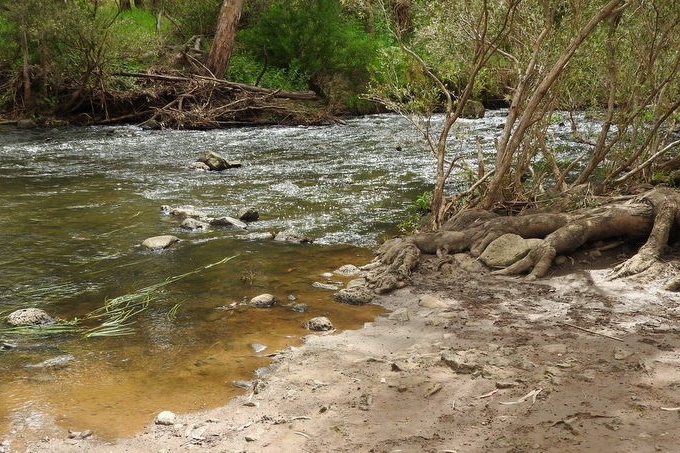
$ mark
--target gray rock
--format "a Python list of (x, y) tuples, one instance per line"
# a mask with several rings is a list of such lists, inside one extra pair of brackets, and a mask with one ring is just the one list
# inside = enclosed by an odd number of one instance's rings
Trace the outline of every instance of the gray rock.
[(292, 230), (286, 230), (288, 231), (283, 231), (276, 234), (274, 238), (275, 241), (297, 243), (308, 243), (313, 242), (308, 238), (299, 232)]
[(227, 216), (222, 217), (213, 219), (210, 220), (210, 225), (218, 227), (234, 227), (243, 229), (247, 229), (247, 224), (235, 218)]
[(165, 210), (169, 209), (168, 213), (173, 216), (177, 217), (182, 220), (189, 218), (193, 218), (199, 220), (203, 220), (207, 218), (206, 214), (197, 210), (191, 206), (185, 207), (172, 208), (164, 206), (160, 209)]
[(350, 264), (347, 264), (342, 266), (338, 269), (333, 272), (340, 275), (349, 276), (357, 275), (361, 272), (358, 267)]
[(198, 162), (202, 162), (208, 166), (210, 170), (215, 171), (221, 171), (232, 168), (237, 168), (243, 165), (239, 162), (233, 161), (229, 161), (220, 154), (213, 151), (211, 151), (206, 153), (202, 156), (197, 159)]
[(252, 240), (270, 240), (274, 238), (274, 234), (270, 232), (252, 232), (245, 235), (246, 240), (247, 239)]
[(419, 298), (419, 303), (418, 301), (419, 306), (426, 308), (435, 309), (444, 308), (448, 308), (448, 304), (435, 296), (429, 294), (425, 294)]
[(185, 218), (182, 222), (180, 226), (181, 228), (195, 232), (198, 231), (207, 231), (211, 225), (191, 217), (188, 218)]
[(525, 239), (518, 235), (509, 233), (501, 236), (489, 244), (479, 258), (486, 265), (492, 267), (507, 267), (521, 259), (528, 254), (532, 247), (541, 242), (541, 239)]
[(197, 170), (205, 171), (209, 171), (210, 167), (205, 163), (203, 162), (198, 161), (191, 163), (189, 166), (189, 168)]
[(356, 287), (342, 289), (334, 294), (334, 300), (338, 302), (353, 305), (365, 305), (371, 303), (375, 298), (375, 294), (368, 288), (361, 286), (354, 286)]
[(338, 286), (330, 283), (313, 282), (315, 283), (312, 283), (312, 287), (317, 288), (329, 290), (333, 291), (337, 291), (339, 288)]
[(307, 329), (314, 331), (326, 331), (333, 330), (334, 328), (331, 322), (328, 318), (324, 317), (316, 317), (307, 321), (304, 325)]
[(55, 320), (43, 310), (38, 308), (26, 308), (17, 310), (9, 314), (6, 319), (7, 324), (15, 327), (19, 326), (42, 325), (52, 324)]
[(259, 353), (267, 349), (267, 346), (259, 343), (253, 343), (250, 345), (252, 350), (256, 353)]
[(269, 308), (275, 305), (278, 299), (274, 295), (265, 293), (254, 297), (249, 301), (248, 306), (255, 308)]
[(237, 216), (239, 220), (246, 222), (258, 221), (259, 215), (258, 211), (253, 208), (241, 208), (238, 212)]
[(482, 368), (479, 359), (479, 354), (473, 350), (468, 351), (455, 351), (457, 352), (446, 351), (442, 352), (441, 357), (442, 361), (447, 365), (455, 372), (459, 374), (470, 374)]
[(293, 311), (301, 313), (306, 312), (309, 308), (308, 304), (302, 303), (295, 303), (291, 305), (290, 304), (290, 309)]
[(174, 236), (170, 235), (162, 235), (159, 236), (148, 238), (141, 243), (142, 247), (153, 250), (160, 250), (165, 249), (180, 241), (180, 239)]
[(74, 360), (75, 360), (73, 356), (69, 354), (66, 354), (45, 360), (37, 364), (26, 365), (26, 368), (40, 368), (61, 369), (66, 367)]
[(162, 411), (156, 416), (155, 420), (155, 424), (161, 425), (170, 426), (174, 425), (176, 420), (176, 414), (170, 411)]

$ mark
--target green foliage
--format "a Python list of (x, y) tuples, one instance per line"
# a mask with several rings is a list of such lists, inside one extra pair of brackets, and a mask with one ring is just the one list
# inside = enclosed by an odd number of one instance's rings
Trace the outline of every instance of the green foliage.
[(358, 17), (343, 12), (341, 3), (337, 0), (316, 0), (308, 2), (293, 2), (277, 0), (258, 17), (253, 20), (251, 24), (239, 32), (237, 40), (240, 44), (239, 52), (249, 56), (269, 68), (283, 69), (291, 76), (303, 78), (309, 86), (318, 85), (323, 79), (322, 75), (330, 73), (341, 74), (352, 79), (357, 86), (361, 86), (368, 78), (368, 69), (375, 57), (376, 51), (383, 43), (387, 36), (367, 32), (365, 26)]
[(178, 26), (173, 29), (173, 34), (176, 40), (182, 43), (187, 42), (192, 36), (210, 36), (214, 35), (221, 2), (216, 0), (164, 0), (163, 7), (170, 17), (176, 21)]
[(236, 81), (253, 85), (259, 84), (260, 86), (271, 87), (284, 90), (308, 90), (308, 81), (298, 68), (294, 67), (270, 67), (264, 72), (265, 66), (263, 62), (256, 59), (249, 55), (243, 53), (239, 53), (232, 56), (228, 73), (228, 78), (233, 81)]
[(430, 213), (430, 204), (432, 196), (432, 192), (424, 192), (416, 197), (416, 198), (407, 210), (405, 217), (397, 226), (400, 231), (405, 234), (410, 234), (418, 230), (422, 227), (424, 217)]

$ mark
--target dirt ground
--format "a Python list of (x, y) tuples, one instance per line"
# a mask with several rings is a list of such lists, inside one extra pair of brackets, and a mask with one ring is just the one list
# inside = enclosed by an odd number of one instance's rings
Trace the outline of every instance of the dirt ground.
[[(380, 297), (379, 302), (391, 311), (359, 330), (306, 337), (305, 345), (280, 352), (254, 390), (216, 410), (178, 416), (174, 426), (151, 425), (137, 437), (103, 444), (94, 436), (81, 440), (56, 438), (35, 443), (28, 450), (36, 452), (173, 452), (177, 451), (244, 452), (671, 452), (680, 449), (680, 339), (678, 326), (680, 294), (663, 291), (664, 278), (649, 281), (643, 276), (610, 282), (605, 280), (608, 268), (634, 252), (617, 248), (600, 257), (600, 252), (581, 252), (570, 257), (548, 278), (529, 283), (517, 278), (504, 278), (454, 265), (442, 272), (434, 271), (434, 256), (413, 275), (414, 286)], [(668, 273), (680, 264), (677, 252), (664, 266)]]

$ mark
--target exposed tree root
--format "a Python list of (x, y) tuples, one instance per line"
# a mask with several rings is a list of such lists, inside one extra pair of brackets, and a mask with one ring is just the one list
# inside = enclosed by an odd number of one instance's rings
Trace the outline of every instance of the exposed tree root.
[[(608, 278), (612, 279), (638, 274), (658, 262), (667, 244), (673, 227), (680, 227), (680, 195), (677, 191), (666, 188), (656, 188), (634, 199), (607, 203), (597, 207), (582, 209), (567, 213), (550, 213), (534, 214), (511, 217), (501, 217), (479, 210), (463, 212), (448, 222), (441, 231), (420, 234), (388, 241), (378, 250), (374, 266), (366, 279), (375, 291), (382, 293), (406, 285), (412, 271), (418, 264), (421, 253), (438, 255), (441, 260), (446, 260), (448, 254), (467, 251), (474, 257), (480, 256), (491, 242), (505, 234), (512, 233), (526, 239), (537, 238), (542, 240), (532, 247), (527, 255), (507, 267), (493, 272), (499, 275), (511, 275), (526, 274), (528, 279), (540, 278), (547, 274), (556, 256), (575, 250), (590, 242), (617, 238), (630, 242), (648, 239), (636, 255), (613, 269)], [(667, 283), (667, 289), (680, 289), (680, 276)]]

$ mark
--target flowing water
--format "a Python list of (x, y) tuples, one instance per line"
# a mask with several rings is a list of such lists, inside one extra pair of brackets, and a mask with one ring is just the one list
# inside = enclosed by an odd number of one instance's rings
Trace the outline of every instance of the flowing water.
[[(301, 323), (314, 316), (328, 316), (338, 329), (356, 328), (381, 313), (378, 307), (354, 307), (333, 302), (332, 291), (312, 287), (313, 282), (327, 282), (322, 275), (348, 263), (361, 265), (371, 260), (371, 250), (384, 235), (392, 234), (410, 204), (420, 194), (431, 189), (435, 163), (408, 122), (394, 115), (377, 115), (322, 127), (288, 127), (240, 128), (212, 131), (144, 131), (134, 126), (42, 129), (34, 130), (0, 129), (0, 317), (20, 308), (38, 307), (61, 319), (80, 318), (115, 298), (232, 256), (231, 261), (199, 271), (161, 289), (146, 310), (136, 316), (133, 335), (91, 338), (70, 334), (33, 336), (0, 333), (0, 340), (13, 347), (0, 352), (0, 433), (41, 431), (50, 426), (76, 430), (92, 429), (103, 439), (135, 434), (160, 411), (188, 412), (221, 405), (238, 392), (232, 381), (253, 379), (255, 370), (269, 362), (263, 355), (298, 343), (306, 333)], [(246, 230), (218, 230), (195, 234), (180, 230), (178, 220), (159, 211), (160, 205), (191, 206), (216, 216), (233, 215), (242, 207), (254, 207), (261, 217)], [(490, 153), (504, 112), (489, 112), (484, 120), (462, 121), (455, 134), (461, 149), (473, 164), (479, 143)], [(218, 173), (189, 170), (187, 166), (205, 151), (216, 151), (244, 166)], [(313, 244), (285, 244), (247, 238), (248, 233), (278, 231), (294, 229), (314, 239)], [(144, 238), (170, 233), (182, 239), (178, 246), (160, 253), (146, 252), (137, 246)], [(282, 303), (271, 309), (250, 309), (236, 303), (262, 293), (274, 293)], [(64, 368), (43, 368), (30, 366), (67, 353), (75, 358)], [(310, 306), (306, 313), (294, 312), (285, 306), (293, 298)], [(255, 352), (254, 343), (266, 346), (264, 352)], [(335, 276), (331, 280), (343, 283), (349, 279)]]

